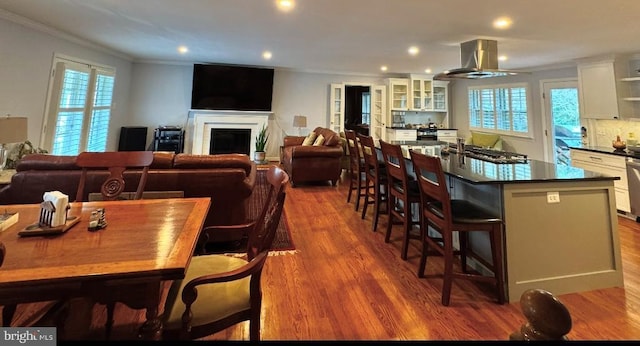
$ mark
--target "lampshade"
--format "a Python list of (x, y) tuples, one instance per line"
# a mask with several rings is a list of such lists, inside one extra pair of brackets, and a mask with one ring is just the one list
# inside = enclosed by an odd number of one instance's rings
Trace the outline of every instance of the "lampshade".
[(23, 117), (12, 117), (9, 116), (5, 117), (0, 117), (0, 144), (14, 143), (26, 141), (28, 139), (27, 120), (29, 118)]
[(307, 117), (302, 115), (295, 115), (293, 121), (293, 126), (296, 127), (303, 128), (307, 126)]

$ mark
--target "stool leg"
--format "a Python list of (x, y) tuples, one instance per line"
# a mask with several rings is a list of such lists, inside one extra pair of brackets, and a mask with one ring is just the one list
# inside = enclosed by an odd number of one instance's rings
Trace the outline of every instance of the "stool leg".
[(503, 267), (502, 244), (502, 228), (500, 224), (495, 224), (491, 232), (491, 247), (493, 262), (493, 266), (494, 274), (496, 281), (496, 285), (498, 297), (498, 304), (504, 304), (505, 300), (504, 278)]
[[(385, 243), (389, 243), (393, 222), (394, 217), (394, 213), (390, 210), (388, 216), (389, 214), (388, 220), (387, 229), (385, 237)], [(390, 197), (390, 198), (388, 202), (388, 206), (390, 209), (392, 205), (395, 205), (396, 201), (395, 197)]]
[(412, 227), (411, 208), (411, 204), (407, 201), (403, 201), (403, 210), (404, 218), (403, 222), (404, 232), (403, 242), (402, 246), (401, 259), (407, 260), (408, 249), (410, 236), (410, 232)]
[(467, 266), (467, 256), (466, 256), (468, 249), (468, 233), (466, 232), (457, 232), (459, 241), (460, 251), (461, 269), (463, 273), (468, 273)]
[(453, 249), (451, 231), (447, 230), (443, 230), (442, 232), (444, 244), (444, 271), (443, 280), (442, 301), (443, 306), (449, 306), (453, 277)]

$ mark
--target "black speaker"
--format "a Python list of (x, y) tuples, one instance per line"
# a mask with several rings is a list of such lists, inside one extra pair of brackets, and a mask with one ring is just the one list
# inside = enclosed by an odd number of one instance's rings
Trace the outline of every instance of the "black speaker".
[(146, 149), (147, 127), (121, 127), (118, 151), (145, 151)]

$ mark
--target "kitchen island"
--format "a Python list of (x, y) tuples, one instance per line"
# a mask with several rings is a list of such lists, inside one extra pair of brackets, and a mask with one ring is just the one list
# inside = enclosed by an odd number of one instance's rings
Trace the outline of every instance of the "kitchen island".
[[(538, 288), (547, 290), (556, 295), (612, 287), (624, 287), (618, 235), (614, 183), (617, 178), (569, 166), (564, 166), (528, 159), (521, 163), (496, 163), (452, 153), (441, 157), (444, 171), (447, 176), (451, 197), (469, 200), (483, 206), (504, 221), (503, 257), (505, 261), (506, 295), (509, 302), (517, 302), (524, 291)], [(486, 259), (490, 259), (490, 248), (488, 236), (480, 232), (471, 236), (472, 247)], [(475, 267), (482, 271), (482, 265), (476, 261)], [(412, 172), (412, 165), (407, 168)]]

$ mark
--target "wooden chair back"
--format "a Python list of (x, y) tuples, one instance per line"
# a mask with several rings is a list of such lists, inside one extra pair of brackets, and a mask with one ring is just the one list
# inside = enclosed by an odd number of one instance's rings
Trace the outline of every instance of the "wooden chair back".
[(383, 169), (384, 165), (379, 164), (381, 163), (378, 159), (377, 153), (374, 141), (372, 137), (359, 134), (357, 136), (358, 140), (359, 139), (362, 149), (363, 158), (365, 167), (365, 172), (369, 175), (373, 177), (380, 177), (384, 174)]
[(406, 162), (400, 145), (390, 143), (380, 140), (380, 145), (386, 166), (389, 183), (389, 189), (391, 194), (405, 196), (408, 189), (409, 179)]
[(355, 131), (351, 130), (345, 130), (345, 136), (347, 140), (347, 145), (349, 153), (350, 168), (353, 174), (358, 174), (358, 172), (362, 171), (361, 166), (361, 159), (360, 155), (361, 151)]
[(432, 208), (424, 208), (424, 212), (429, 221), (435, 224), (441, 229), (452, 230), (452, 216), (450, 196), (446, 183), (444, 172), (441, 164), (440, 157), (426, 155), (410, 150), (410, 155), (420, 192), (422, 206), (428, 206), (433, 203), (437, 204), (442, 213), (434, 213)]
[(247, 259), (251, 260), (256, 257), (259, 253), (270, 249), (281, 217), (284, 200), (284, 193), (285, 187), (289, 180), (288, 174), (282, 169), (274, 165), (268, 169), (266, 177), (270, 186), (266, 201), (253, 229), (248, 233), (247, 252)]
[(120, 152), (83, 152), (78, 155), (76, 159), (76, 165), (82, 169), (81, 175), (75, 201), (83, 201), (83, 197), (87, 178), (88, 171), (95, 170), (108, 170), (109, 175), (102, 185), (100, 191), (104, 200), (114, 200), (118, 198), (125, 189), (124, 172), (131, 169), (142, 169), (142, 173), (135, 194), (134, 199), (141, 199), (145, 184), (147, 179), (149, 167), (153, 160), (153, 152), (149, 151), (124, 151)]

